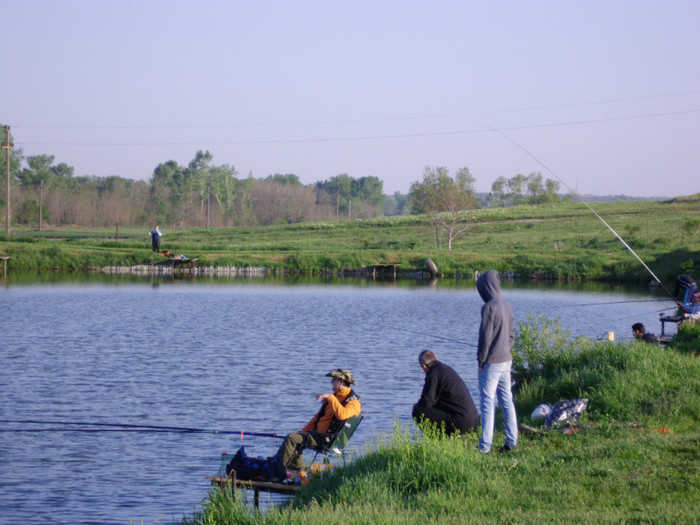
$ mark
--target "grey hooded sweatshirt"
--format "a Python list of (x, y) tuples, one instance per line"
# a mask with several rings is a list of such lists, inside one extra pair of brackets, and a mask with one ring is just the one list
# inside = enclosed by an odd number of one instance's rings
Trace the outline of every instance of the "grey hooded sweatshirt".
[(514, 322), (512, 309), (509, 303), (502, 297), (500, 289), (500, 279), (498, 273), (494, 270), (489, 270), (479, 277), (476, 284), (479, 293), (485, 303), (481, 310), (481, 323), (479, 331), (479, 337), (477, 355), (478, 364), (480, 368), (487, 364), (502, 363), (512, 360), (511, 350), (514, 340)]

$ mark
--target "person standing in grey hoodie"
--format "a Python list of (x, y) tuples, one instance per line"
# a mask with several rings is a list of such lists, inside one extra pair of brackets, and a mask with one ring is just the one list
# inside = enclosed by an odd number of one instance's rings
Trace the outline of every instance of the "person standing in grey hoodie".
[(517, 418), (512, 396), (511, 383), (512, 348), (514, 340), (514, 320), (511, 306), (501, 295), (499, 274), (494, 270), (489, 270), (479, 277), (476, 284), (477, 289), (484, 302), (481, 312), (477, 357), (479, 370), (478, 377), (480, 396), (480, 412), (482, 432), (477, 450), (485, 454), (489, 454), (493, 440), (496, 397), (501, 407), (505, 423), (505, 442), (500, 451), (507, 452), (516, 447), (518, 437)]

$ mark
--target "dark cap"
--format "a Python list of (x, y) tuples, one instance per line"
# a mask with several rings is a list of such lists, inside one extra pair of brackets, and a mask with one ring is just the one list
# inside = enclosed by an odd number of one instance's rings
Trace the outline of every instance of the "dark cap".
[(349, 384), (357, 384), (354, 379), (353, 375), (349, 370), (345, 369), (338, 368), (326, 374), (326, 377), (331, 377), (339, 379)]

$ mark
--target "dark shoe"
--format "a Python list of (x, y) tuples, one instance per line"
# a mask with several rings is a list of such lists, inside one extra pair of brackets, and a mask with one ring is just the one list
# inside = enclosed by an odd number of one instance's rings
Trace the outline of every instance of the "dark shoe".
[(499, 452), (504, 453), (511, 452), (509, 451), (515, 450), (515, 446), (512, 446), (512, 447), (506, 444), (504, 444), (501, 448), (500, 446)]

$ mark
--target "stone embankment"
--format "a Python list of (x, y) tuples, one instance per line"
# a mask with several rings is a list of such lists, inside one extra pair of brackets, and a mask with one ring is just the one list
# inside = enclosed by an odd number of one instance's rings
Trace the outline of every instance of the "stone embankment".
[[(111, 266), (99, 268), (98, 271), (111, 274), (126, 274), (147, 276), (152, 275), (184, 275), (218, 277), (264, 277), (298, 275), (299, 270), (262, 267), (237, 267), (225, 266), (219, 267), (182, 265), (176, 266), (166, 263), (165, 264), (122, 266)], [(375, 267), (360, 268), (354, 269), (350, 268), (317, 270), (309, 271), (308, 274), (313, 276), (358, 277), (369, 278), (435, 280), (435, 275), (426, 269), (411, 271), (402, 271), (399, 275), (393, 267), (387, 271), (386, 265), (380, 265)], [(464, 274), (458, 273), (453, 276), (457, 279), (471, 278), (475, 280), (480, 276), (480, 271), (474, 271), (473, 274)], [(513, 273), (507, 272), (501, 274), (501, 279), (512, 281), (514, 277)]]
[(118, 274), (149, 275), (161, 275), (184, 274), (200, 276), (253, 276), (266, 277), (275, 273), (272, 269), (264, 267), (238, 267), (184, 266), (174, 267), (170, 265), (135, 265), (133, 266), (114, 266), (104, 267), (99, 270), (105, 273)]

